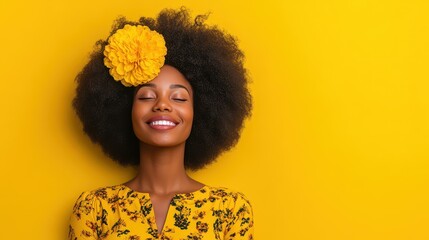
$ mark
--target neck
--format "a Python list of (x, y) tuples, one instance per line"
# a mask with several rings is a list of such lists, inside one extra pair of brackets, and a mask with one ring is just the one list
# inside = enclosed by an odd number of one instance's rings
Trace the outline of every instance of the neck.
[(167, 194), (180, 191), (186, 186), (188, 186), (192, 180), (186, 173), (184, 165), (184, 159), (185, 143), (172, 147), (159, 147), (151, 146), (140, 142), (140, 164), (138, 173), (135, 179), (134, 179), (129, 183), (140, 191), (158, 194)]

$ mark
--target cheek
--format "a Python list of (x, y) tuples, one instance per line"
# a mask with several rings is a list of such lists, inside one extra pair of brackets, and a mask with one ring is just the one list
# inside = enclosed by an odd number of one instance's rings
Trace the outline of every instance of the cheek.
[(193, 121), (194, 115), (193, 110), (189, 111), (188, 110), (186, 118), (189, 124), (188, 126), (189, 134), (193, 126)]
[(189, 115), (189, 117), (191, 120), (192, 122), (193, 120), (194, 114), (193, 110), (192, 110)]
[(135, 101), (134, 102), (132, 108), (132, 117), (135, 118), (141, 118), (144, 114), (148, 114), (146, 113), (151, 110), (149, 105), (148, 107), (148, 105), (141, 102), (137, 100)]
[(138, 109), (134, 103), (133, 105), (131, 115), (133, 122), (137, 119), (139, 114)]
[(132, 120), (132, 124), (135, 131), (136, 130), (136, 126), (137, 128), (141, 123), (144, 112), (142, 108), (137, 105), (139, 104), (134, 104), (132, 108), (131, 116)]
[(186, 106), (188, 107), (183, 108), (181, 112), (184, 119), (185, 118), (188, 122), (190, 121), (192, 122), (194, 114), (192, 105), (190, 106)]
[(180, 108), (175, 108), (177, 109), (177, 113), (182, 120), (186, 123), (187, 128), (191, 129), (193, 124), (194, 113), (193, 110), (192, 105), (190, 106), (180, 106)]

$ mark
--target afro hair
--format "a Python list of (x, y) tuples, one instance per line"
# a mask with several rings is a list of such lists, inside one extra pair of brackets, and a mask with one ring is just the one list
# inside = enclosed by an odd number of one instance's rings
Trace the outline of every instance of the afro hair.
[[(110, 36), (127, 24), (134, 25), (145, 25), (163, 35), (168, 50), (165, 60), (165, 64), (172, 66), (179, 70), (191, 84), (194, 94), (194, 113), (193, 126), (189, 137), (186, 142), (184, 163), (186, 168), (193, 170), (200, 169), (213, 161), (223, 152), (228, 150), (236, 144), (239, 138), (245, 119), (250, 116), (252, 107), (251, 96), (248, 89), (248, 76), (243, 65), (244, 57), (243, 53), (238, 47), (236, 39), (215, 26), (208, 26), (205, 21), (209, 15), (200, 15), (192, 19), (187, 9), (183, 8), (177, 10), (165, 9), (155, 18), (141, 17), (138, 22), (129, 21), (122, 17), (115, 21)], [(105, 154), (122, 165), (139, 165), (139, 141), (133, 132), (131, 114), (135, 87), (126, 87), (113, 79), (103, 61), (104, 57), (103, 52), (108, 40), (98, 40), (97, 47), (91, 55), (89, 61), (76, 78), (77, 84), (76, 95), (73, 101), (73, 107), (82, 123), (84, 132), (88, 135), (93, 142), (99, 144)]]

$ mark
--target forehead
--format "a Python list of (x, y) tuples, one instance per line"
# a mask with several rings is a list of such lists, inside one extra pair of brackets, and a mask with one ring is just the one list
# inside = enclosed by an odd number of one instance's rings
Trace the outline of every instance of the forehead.
[(185, 87), (190, 93), (192, 89), (192, 88), (190, 84), (183, 75), (183, 74), (179, 72), (176, 68), (173, 67), (168, 65), (164, 65), (161, 69), (160, 72), (157, 77), (156, 77), (147, 84), (144, 84), (138, 87), (139, 90), (142, 86), (152, 86), (158, 88), (168, 88), (172, 85), (181, 85)]

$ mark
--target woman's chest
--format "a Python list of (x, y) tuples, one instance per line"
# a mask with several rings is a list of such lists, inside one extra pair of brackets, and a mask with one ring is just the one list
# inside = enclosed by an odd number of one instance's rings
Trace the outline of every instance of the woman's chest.
[(228, 221), (228, 210), (223, 210), (221, 205), (216, 202), (207, 201), (203, 200), (171, 201), (168, 207), (162, 230), (158, 231), (155, 212), (151, 202), (119, 201), (108, 204), (104, 204), (101, 216), (102, 225), (99, 233), (100, 239), (106, 239), (110, 240), (117, 239), (212, 239), (223, 239), (225, 227)]

